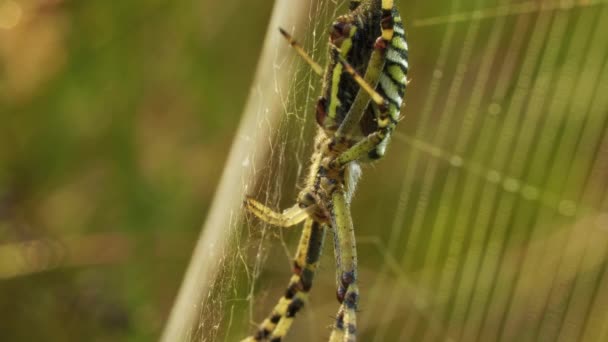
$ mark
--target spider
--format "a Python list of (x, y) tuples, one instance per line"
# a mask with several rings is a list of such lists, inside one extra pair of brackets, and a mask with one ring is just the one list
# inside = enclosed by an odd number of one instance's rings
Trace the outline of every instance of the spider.
[(305, 188), (299, 193), (295, 206), (277, 213), (249, 196), (245, 201), (245, 208), (263, 221), (279, 227), (289, 227), (304, 221), (303, 229), (294, 259), (293, 273), (286, 290), (270, 314), (259, 326), (257, 332), (243, 341), (280, 341), (287, 333), (297, 312), (302, 308), (307, 299), (322, 250), (325, 233), (328, 228), (333, 232), (336, 267), (337, 298), (340, 304), (330, 338), (331, 342), (356, 340), (356, 314), (359, 297), (357, 282), (357, 257), (354, 231), (350, 210), (351, 198), (360, 175), (360, 163), (373, 161), (383, 156), (392, 132), (400, 118), (400, 110), (407, 83), (408, 50), (401, 18), (393, 0), (351, 0), (349, 13), (338, 17), (330, 27), (328, 64), (324, 73), (321, 68), (284, 29), (279, 31), (323, 80), (323, 90), (316, 106), (316, 120), (319, 126)]

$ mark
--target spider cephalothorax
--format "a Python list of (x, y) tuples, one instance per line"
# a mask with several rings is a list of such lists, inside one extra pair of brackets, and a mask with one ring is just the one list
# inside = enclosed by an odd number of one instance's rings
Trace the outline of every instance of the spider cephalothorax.
[(280, 31), (312, 67), (324, 77), (322, 94), (317, 103), (316, 120), (320, 127), (315, 142), (315, 147), (305, 187), (299, 194), (296, 205), (279, 213), (248, 197), (245, 203), (248, 210), (267, 223), (282, 227), (289, 227), (304, 221), (304, 227), (294, 260), (293, 275), (284, 295), (250, 340), (256, 341), (263, 340), (279, 341), (288, 331), (295, 315), (306, 301), (321, 252), (326, 229), (330, 227), (333, 233), (337, 270), (336, 274), (337, 296), (340, 306), (329, 341), (354, 341), (356, 337), (356, 312), (358, 301), (356, 244), (350, 211), (350, 201), (360, 174), (359, 163), (377, 159), (383, 156), (391, 134), (400, 117), (400, 110), (407, 82), (407, 45), (400, 16), (392, 0), (351, 0), (349, 13), (337, 18), (330, 28), (328, 64), (324, 72), (285, 31)]

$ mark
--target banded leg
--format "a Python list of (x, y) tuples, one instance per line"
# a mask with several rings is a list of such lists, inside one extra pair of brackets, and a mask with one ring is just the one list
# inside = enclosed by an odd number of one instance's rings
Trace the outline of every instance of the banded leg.
[(330, 339), (330, 342), (354, 342), (356, 339), (356, 313), (359, 296), (358, 288), (356, 283), (357, 279), (357, 255), (355, 238), (350, 209), (345, 193), (342, 189), (338, 189), (332, 194), (333, 206), (331, 213), (334, 236), (334, 251), (336, 260), (337, 272), (337, 297), (341, 305), (339, 309)]
[(314, 210), (315, 206), (313, 205), (306, 208), (302, 208), (297, 204), (279, 213), (273, 210), (261, 203), (249, 197), (245, 201), (245, 205), (248, 210), (249, 211), (262, 220), (272, 225), (280, 227), (289, 227), (297, 224), (308, 218), (310, 213)]
[(289, 43), (300, 56), (310, 65), (314, 72), (318, 74), (319, 76), (323, 76), (323, 71), (321, 66), (317, 63), (308, 55), (304, 49), (288, 32), (281, 28), (279, 28), (280, 33), (286, 38)]
[(313, 220), (309, 217), (305, 222), (294, 260), (293, 274), (286, 289), (285, 295), (281, 298), (272, 311), (268, 318), (265, 319), (259, 327), (257, 333), (243, 341), (259, 341), (267, 339), (271, 341), (279, 341), (287, 334), (290, 327), (296, 314), (302, 307), (306, 301), (311, 288), (313, 279), (322, 251), (324, 241), (326, 226)]

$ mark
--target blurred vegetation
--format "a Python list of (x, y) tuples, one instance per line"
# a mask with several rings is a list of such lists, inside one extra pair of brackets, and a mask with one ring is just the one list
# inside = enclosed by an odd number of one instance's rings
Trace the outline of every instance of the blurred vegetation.
[(178, 288), (211, 199), (247, 95), (272, 3), (149, 0), (139, 1), (0, 0), (0, 313), (0, 328), (3, 341), (153, 340), (158, 337)]

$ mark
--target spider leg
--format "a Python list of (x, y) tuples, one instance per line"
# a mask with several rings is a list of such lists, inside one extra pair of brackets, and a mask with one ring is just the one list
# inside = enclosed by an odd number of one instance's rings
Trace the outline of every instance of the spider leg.
[(279, 213), (273, 210), (252, 198), (248, 197), (245, 201), (246, 208), (258, 218), (272, 225), (280, 227), (289, 227), (298, 224), (307, 218), (314, 209), (314, 204), (306, 208), (302, 208), (297, 204)]
[[(394, 33), (394, 23), (401, 20), (399, 16), (394, 18), (392, 12), (394, 0), (382, 0), (381, 7), (382, 11), (381, 30), (381, 34), (376, 41), (364, 77), (360, 76), (350, 64), (343, 58), (338, 59), (344, 66), (345, 72), (349, 73), (360, 86), (363, 91), (358, 92), (349, 110), (337, 131), (335, 135), (339, 138), (350, 135), (357, 126), (361, 119), (370, 101), (370, 97), (378, 106), (384, 106), (386, 101), (383, 97), (374, 90), (380, 81), (384, 69), (386, 53), (387, 48), (391, 43)], [(351, 1), (351, 6), (358, 6), (357, 1)]]
[[(401, 99), (398, 94), (399, 89), (405, 89), (405, 78), (402, 85), (393, 80), (383, 81), (387, 78), (382, 71), (380, 78), (383, 88), (381, 89), (389, 88), (384, 91), (391, 94), (385, 98), (374, 90), (371, 94), (374, 101), (372, 105), (375, 113), (377, 124), (377, 130), (359, 141), (353, 146), (338, 155), (330, 164), (330, 168), (339, 168), (352, 161), (360, 159), (367, 156), (372, 159), (377, 159), (383, 156), (390, 135), (397, 123), (401, 103)], [(359, 79), (362, 83), (365, 82), (348, 63), (346, 60), (340, 60), (345, 66), (345, 70), (352, 73), (356, 80)], [(366, 92), (367, 87), (361, 87)], [(359, 91), (358, 96), (363, 92)]]
[(356, 315), (359, 293), (357, 285), (357, 258), (356, 245), (353, 225), (350, 210), (350, 205), (347, 200), (344, 190), (339, 188), (332, 195), (333, 207), (331, 211), (332, 223), (334, 235), (334, 251), (336, 260), (337, 272), (337, 297), (341, 305), (339, 309), (330, 339), (331, 342), (352, 342), (356, 340)]
[[(343, 58), (339, 61), (345, 66), (345, 70), (359, 83), (361, 87), (345, 120), (336, 134), (338, 139), (346, 137), (351, 129), (357, 125), (364, 111), (364, 107), (359, 108), (358, 116), (349, 114), (357, 104), (357, 99), (365, 94), (373, 100), (372, 107), (375, 113), (377, 126), (376, 130), (339, 155), (331, 162), (330, 167), (339, 168), (352, 161), (366, 157), (370, 159), (377, 159), (383, 156), (391, 134), (399, 119), (400, 108), (407, 83), (406, 77), (408, 65), (407, 60), (407, 45), (405, 38), (400, 16), (398, 14), (393, 17), (385, 8), (385, 1), (383, 1), (383, 29), (382, 34), (377, 41), (376, 46), (381, 45), (387, 50), (384, 60), (387, 65), (379, 69), (368, 67), (365, 79), (361, 77)], [(372, 76), (377, 76), (377, 89), (381, 91), (382, 95), (377, 91), (371, 88), (373, 84), (369, 84), (367, 79), (370, 72), (374, 72)], [(382, 51), (378, 47), (372, 54), (372, 60), (377, 51)], [(385, 40), (387, 36), (391, 37), (390, 44)], [(363, 105), (367, 105), (368, 101)]]
[(395, 126), (395, 122), (388, 122), (384, 127), (380, 127), (377, 131), (369, 135), (348, 149), (337, 156), (334, 160), (330, 162), (330, 167), (333, 168), (338, 169), (350, 162), (364, 157), (368, 157), (371, 159), (377, 159), (382, 157), (385, 151), (386, 146), (391, 133)]
[(350, 74), (361, 87), (364, 91), (358, 91), (350, 108), (336, 132), (336, 137), (341, 138), (350, 135), (357, 126), (365, 112), (365, 108), (369, 105), (371, 97), (376, 102), (384, 103), (383, 97), (374, 90), (379, 81), (380, 75), (384, 65), (383, 51), (383, 47), (377, 44), (372, 54), (364, 77), (358, 74), (350, 64), (338, 53), (339, 60), (344, 66), (344, 71)]
[(300, 44), (287, 32), (283, 28), (279, 28), (280, 33), (286, 38), (289, 43), (295, 50), (311, 67), (319, 76), (323, 76), (323, 71), (321, 66), (317, 63), (308, 55)]
[(309, 217), (305, 222), (294, 260), (293, 275), (290, 280), (284, 295), (276, 305), (269, 316), (260, 325), (256, 334), (242, 341), (258, 341), (266, 339), (270, 339), (270, 341), (280, 341), (287, 333), (292, 324), (294, 318), (296, 314), (302, 307), (306, 301), (311, 288), (313, 279), (322, 251), (325, 236), (326, 226), (323, 224), (315, 221)]

